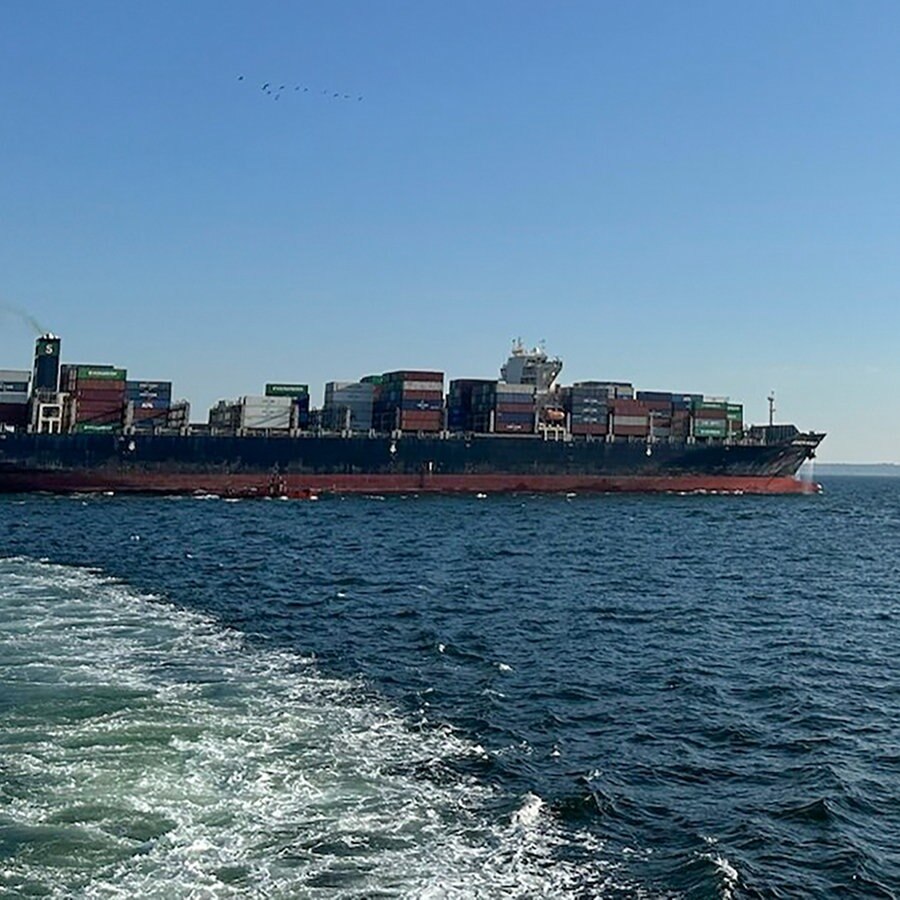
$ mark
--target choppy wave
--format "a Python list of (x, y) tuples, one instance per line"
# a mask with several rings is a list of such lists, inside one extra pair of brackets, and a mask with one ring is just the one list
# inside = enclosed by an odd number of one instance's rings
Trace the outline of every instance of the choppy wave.
[(586, 834), (577, 862), (556, 851), (567, 841), (540, 797), (507, 798), (450, 765), (456, 760), (481, 758), (486, 751), (450, 730), (402, 715), (353, 681), (324, 677), (311, 659), (261, 646), (207, 618), (137, 592), (97, 572), (14, 558), (0, 561), (0, 893), (96, 897), (515, 897), (596, 896), (620, 886), (615, 868)]

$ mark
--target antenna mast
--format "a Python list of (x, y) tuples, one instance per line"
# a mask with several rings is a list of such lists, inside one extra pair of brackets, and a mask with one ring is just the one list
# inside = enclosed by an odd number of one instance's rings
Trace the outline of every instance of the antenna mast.
[(774, 423), (775, 401), (775, 394), (773, 390), (767, 398), (769, 407), (769, 424), (771, 427)]

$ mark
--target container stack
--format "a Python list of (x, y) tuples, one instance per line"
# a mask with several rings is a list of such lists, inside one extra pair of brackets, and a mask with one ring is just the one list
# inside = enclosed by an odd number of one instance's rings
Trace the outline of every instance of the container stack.
[(373, 423), (377, 431), (388, 432), (396, 430), (408, 432), (425, 432), (432, 433), (441, 431), (443, 426), (443, 372), (415, 370), (401, 370), (384, 374), (382, 383), (378, 386), (373, 405)]
[(186, 400), (180, 400), (180, 401), (172, 403), (168, 411), (166, 425), (167, 429), (182, 429), (187, 427), (190, 422), (190, 412), (191, 408), (190, 403)]
[(28, 423), (28, 407), (30, 372), (23, 370), (0, 370), (0, 431), (4, 428), (25, 428)]
[(83, 433), (112, 432), (118, 430), (122, 424), (126, 401), (126, 370), (104, 365), (70, 365), (65, 368), (65, 383), (61, 390), (68, 394), (66, 422), (70, 430)]
[(718, 398), (704, 398), (703, 400), (695, 401), (692, 409), (693, 429), (693, 436), (699, 438), (725, 439), (728, 432), (728, 403), (726, 399)]
[(672, 392), (652, 391), (637, 391), (636, 398), (649, 410), (649, 433), (655, 440), (664, 440), (673, 435), (673, 396)]
[(564, 395), (564, 409), (569, 414), (570, 430), (573, 435), (605, 436), (608, 432), (609, 405), (610, 401), (608, 388), (603, 385), (593, 385), (580, 383), (568, 389)]
[(649, 435), (650, 421), (650, 411), (644, 402), (627, 398), (610, 400), (611, 414), (611, 433), (616, 436), (631, 437), (645, 437)]
[(450, 382), (447, 400), (447, 426), (449, 431), (475, 431), (473, 413), (473, 392), (483, 390), (490, 385), (496, 385), (496, 380), (482, 379), (456, 379)]
[(727, 428), (729, 437), (735, 437), (741, 435), (743, 431), (743, 404), (737, 404), (729, 403), (727, 409)]
[(147, 430), (156, 427), (163, 427), (167, 424), (168, 412), (171, 405), (172, 389), (172, 383), (167, 381), (138, 381), (128, 380), (126, 384), (126, 402), (132, 406), (131, 423), (136, 430)]
[(535, 422), (535, 385), (511, 384), (500, 382), (487, 382), (480, 387), (474, 388), (472, 393), (473, 431), (480, 432), (530, 434), (534, 432)]
[(582, 381), (574, 383), (573, 388), (590, 388), (605, 389), (610, 400), (617, 399), (634, 399), (634, 388), (632, 384), (627, 382), (605, 381)]
[(702, 395), (681, 393), (672, 393), (672, 413), (670, 434), (673, 439), (684, 440), (691, 436), (692, 410), (695, 403), (702, 402)]
[(305, 429), (309, 428), (310, 412), (310, 405), (308, 384), (286, 384), (268, 383), (265, 387), (265, 396), (287, 398), (291, 399), (291, 428)]
[(239, 430), (241, 410), (239, 402), (227, 400), (219, 400), (216, 405), (210, 408), (208, 418), (208, 424), (211, 429), (230, 432)]
[(292, 409), (294, 405), (294, 398), (282, 396), (246, 396), (241, 398), (239, 402), (240, 416), (239, 427), (244, 430), (255, 431), (288, 431), (292, 425)]
[(372, 427), (375, 384), (359, 382), (333, 382), (325, 384), (325, 396), (322, 414), (322, 428), (340, 431), (368, 432)]
[(672, 411), (674, 395), (670, 392), (654, 391), (638, 391), (636, 394), (636, 399), (641, 402), (650, 410), (661, 413), (665, 415), (670, 415)]

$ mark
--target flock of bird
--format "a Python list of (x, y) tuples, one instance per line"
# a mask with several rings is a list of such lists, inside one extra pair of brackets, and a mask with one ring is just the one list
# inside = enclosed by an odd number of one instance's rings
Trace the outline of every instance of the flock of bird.
[[(347, 101), (355, 99), (353, 95), (324, 89), (320, 91), (303, 85), (289, 85), (281, 84), (276, 86), (273, 82), (266, 82), (261, 85), (261, 91), (268, 97), (277, 101), (284, 92), (310, 94), (322, 96), (332, 100), (340, 100)], [(237, 80), (242, 82), (246, 80), (243, 75), (238, 75)], [(356, 103), (362, 101), (363, 96), (355, 96)]]

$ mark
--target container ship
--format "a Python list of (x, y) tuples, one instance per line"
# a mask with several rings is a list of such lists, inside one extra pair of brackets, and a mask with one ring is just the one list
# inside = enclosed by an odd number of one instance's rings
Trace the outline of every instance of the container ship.
[(705, 394), (636, 390), (631, 382), (598, 380), (559, 385), (562, 361), (516, 343), (498, 378), (452, 379), (444, 391), (444, 372), (403, 369), (325, 385), (323, 406), (312, 409), (307, 384), (269, 382), (262, 393), (216, 403), (204, 423), (191, 423), (189, 402), (174, 399), (171, 381), (128, 379), (127, 369), (105, 364), (61, 364), (59, 338), (49, 333), (37, 339), (32, 370), (0, 370), (0, 492), (99, 492), (305, 498), (325, 493), (653, 492), (814, 493), (820, 486), (797, 477), (802, 463), (813, 458), (824, 435), (774, 423), (771, 396), (768, 425), (745, 425), (742, 404)]

